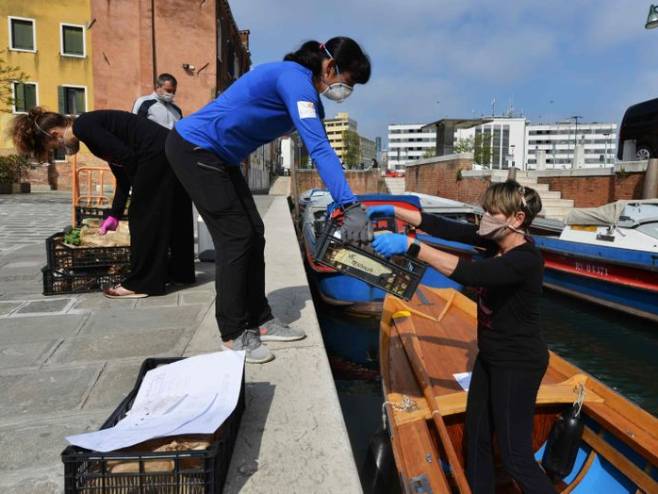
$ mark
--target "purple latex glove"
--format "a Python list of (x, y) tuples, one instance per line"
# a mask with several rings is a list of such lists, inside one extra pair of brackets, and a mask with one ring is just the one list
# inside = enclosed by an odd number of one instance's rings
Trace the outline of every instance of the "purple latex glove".
[(396, 255), (406, 254), (408, 247), (408, 238), (405, 234), (384, 233), (376, 236), (372, 244), (373, 247), (377, 253), (383, 256), (389, 257)]
[(102, 223), (99, 229), (98, 233), (101, 235), (105, 235), (109, 231), (114, 231), (117, 229), (119, 222), (118, 218), (112, 216), (108, 216)]

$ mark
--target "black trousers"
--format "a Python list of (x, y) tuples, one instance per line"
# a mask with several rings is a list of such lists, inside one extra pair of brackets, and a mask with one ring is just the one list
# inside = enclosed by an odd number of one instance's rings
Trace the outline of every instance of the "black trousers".
[(191, 201), (177, 179), (162, 152), (140, 162), (131, 176), (132, 191), (129, 212), (129, 224), (131, 239), (131, 272), (122, 284), (125, 288), (141, 293), (152, 295), (161, 295), (165, 293), (165, 286), (168, 281), (191, 283), (195, 281), (193, 216)]
[(246, 329), (255, 327), (272, 318), (271, 310), (265, 294), (264, 225), (247, 184), (238, 166), (226, 165), (216, 154), (198, 147), (185, 140), (173, 129), (169, 134), (165, 147), (167, 157), (174, 171), (204, 220), (214, 242), (216, 258), (216, 317), (222, 339), (226, 341), (234, 339)]
[(495, 490), (494, 461), (492, 436), (495, 431), (503, 466), (526, 494), (554, 494), (555, 490), (547, 476), (535, 460), (532, 445), (533, 419), (537, 392), (546, 369), (526, 369), (497, 367), (489, 365), (478, 356), (475, 362), (468, 394), (466, 417), (466, 473), (473, 494), (493, 494)]

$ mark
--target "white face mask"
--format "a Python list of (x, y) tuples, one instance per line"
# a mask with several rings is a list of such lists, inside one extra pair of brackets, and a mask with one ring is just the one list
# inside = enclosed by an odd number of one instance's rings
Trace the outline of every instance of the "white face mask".
[[(353, 88), (347, 84), (342, 82), (337, 82), (339, 83), (328, 84), (326, 89), (320, 93), (329, 99), (338, 103), (341, 103), (352, 94)], [(325, 49), (324, 50), (331, 59), (335, 61), (334, 57), (324, 45), (321, 46)], [(336, 63), (334, 66), (337, 75), (340, 75), (340, 71)]]
[(158, 94), (158, 97), (161, 102), (166, 103), (172, 103), (174, 99), (174, 94), (172, 93), (164, 93), (162, 94)]
[(334, 101), (338, 103), (342, 103), (346, 98), (350, 96), (353, 90), (349, 85), (342, 83), (335, 83), (329, 85), (321, 94), (327, 98)]

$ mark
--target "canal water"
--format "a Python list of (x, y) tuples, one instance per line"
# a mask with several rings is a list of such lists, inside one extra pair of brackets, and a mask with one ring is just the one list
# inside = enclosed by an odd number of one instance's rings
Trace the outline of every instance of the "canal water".
[[(623, 314), (547, 290), (543, 298), (543, 331), (545, 340), (551, 349), (649, 412), (658, 415), (658, 324)], [(377, 370), (378, 320), (353, 317), (323, 305), (316, 300), (320, 322), (357, 466), (361, 467), (366, 454), (370, 436), (381, 427), (382, 406), (383, 400)]]

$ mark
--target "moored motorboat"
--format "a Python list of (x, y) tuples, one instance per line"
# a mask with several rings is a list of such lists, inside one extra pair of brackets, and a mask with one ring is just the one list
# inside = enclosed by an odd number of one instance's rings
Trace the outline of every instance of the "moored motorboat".
[[(476, 335), (476, 304), (456, 290), (421, 287), (409, 303), (388, 295), (385, 300), (380, 333), (380, 364), (387, 422), (397, 469), (403, 492), (412, 493), (429, 492), (470, 493), (464, 470), (463, 434), (467, 391), (459, 384), (465, 373), (470, 371), (477, 352)], [(592, 377), (551, 352), (549, 366), (538, 393), (534, 424), (533, 444), (539, 461), (551, 429), (558, 416), (581, 398), (581, 412), (585, 425), (574, 464), (569, 473), (554, 480), (556, 491), (564, 493), (658, 493), (658, 420)], [(520, 491), (511, 479), (500, 476), (497, 493), (516, 493)]]
[(641, 201), (619, 201), (597, 208), (574, 209), (566, 218), (566, 225), (558, 237), (549, 235), (534, 235), (536, 246), (541, 249), (545, 259), (545, 286), (579, 298), (642, 317), (658, 321), (658, 199)]

